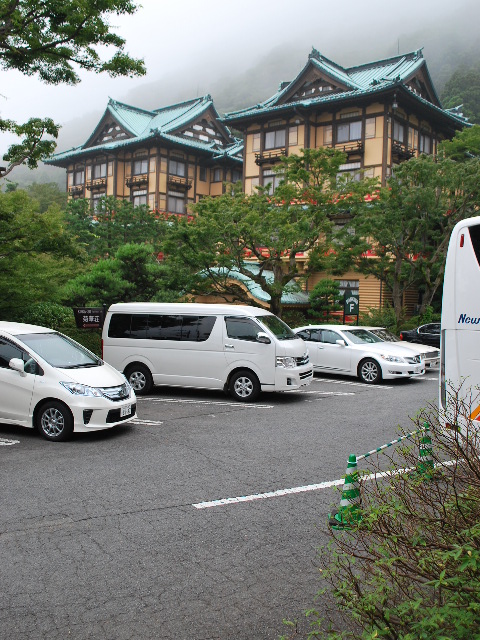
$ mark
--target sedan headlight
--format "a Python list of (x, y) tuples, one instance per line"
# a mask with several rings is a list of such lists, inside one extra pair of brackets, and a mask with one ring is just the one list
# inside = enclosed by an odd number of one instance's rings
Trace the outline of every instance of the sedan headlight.
[(65, 388), (73, 395), (85, 396), (94, 397), (103, 397), (103, 395), (98, 389), (84, 385), (79, 383), (71, 382), (59, 382)]
[(385, 360), (389, 362), (401, 363), (405, 363), (405, 362), (404, 358), (396, 356), (381, 354), (381, 357)]
[(288, 368), (295, 368), (296, 366), (296, 358), (294, 357), (290, 357), (286, 356), (288, 357), (277, 357), (276, 360), (276, 365), (277, 367)]

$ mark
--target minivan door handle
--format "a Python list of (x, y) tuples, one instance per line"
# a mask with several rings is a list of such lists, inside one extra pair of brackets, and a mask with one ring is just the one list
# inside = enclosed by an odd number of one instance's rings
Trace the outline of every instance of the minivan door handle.
[(229, 349), (233, 349), (235, 348), (234, 345), (228, 344), (223, 345), (225, 346), (225, 348)]

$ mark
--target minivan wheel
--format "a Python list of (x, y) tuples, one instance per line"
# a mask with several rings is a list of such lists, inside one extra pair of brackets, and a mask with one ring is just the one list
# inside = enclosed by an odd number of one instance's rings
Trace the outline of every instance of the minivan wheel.
[(256, 400), (260, 394), (261, 388), (258, 379), (254, 373), (248, 370), (240, 370), (233, 375), (230, 381), (229, 387), (229, 391), (232, 397), (241, 402), (250, 402)]
[(152, 376), (149, 370), (145, 365), (139, 364), (135, 364), (127, 368), (125, 372), (128, 381), (137, 395), (147, 395), (152, 390), (153, 384)]
[(371, 359), (365, 359), (360, 363), (358, 371), (359, 378), (365, 383), (370, 384), (374, 384), (380, 382), (382, 377), (381, 373), (381, 369), (379, 365), (375, 360)]
[(73, 418), (70, 411), (67, 406), (62, 403), (55, 401), (49, 401), (41, 406), (36, 415), (36, 426), (41, 435), (45, 438), (51, 441), (64, 441), (70, 438), (74, 429), (73, 422)]

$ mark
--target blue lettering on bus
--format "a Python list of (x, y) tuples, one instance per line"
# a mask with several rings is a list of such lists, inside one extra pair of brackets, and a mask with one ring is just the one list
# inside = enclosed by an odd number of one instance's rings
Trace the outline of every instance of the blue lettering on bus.
[(480, 317), (473, 318), (468, 316), (464, 313), (461, 313), (459, 317), (457, 325), (458, 324), (480, 324)]

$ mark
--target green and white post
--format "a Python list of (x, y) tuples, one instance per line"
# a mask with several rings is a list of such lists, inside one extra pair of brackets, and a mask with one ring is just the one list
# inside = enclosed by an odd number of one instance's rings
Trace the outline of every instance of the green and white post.
[(361, 520), (361, 498), (358, 478), (357, 459), (356, 454), (351, 454), (348, 460), (340, 505), (338, 512), (329, 515), (329, 523), (332, 528), (337, 530), (351, 528), (351, 525)]

